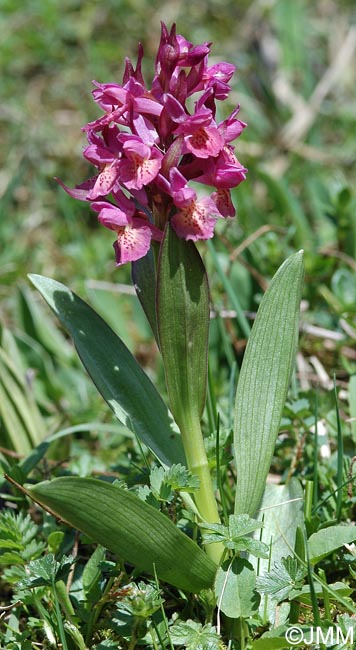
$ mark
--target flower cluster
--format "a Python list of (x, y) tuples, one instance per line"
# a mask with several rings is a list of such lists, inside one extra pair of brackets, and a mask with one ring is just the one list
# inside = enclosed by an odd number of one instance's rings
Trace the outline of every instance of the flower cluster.
[[(93, 98), (104, 112), (102, 116), (84, 127), (89, 143), (83, 154), (98, 170), (95, 176), (72, 189), (59, 182), (71, 196), (90, 202), (101, 223), (118, 234), (114, 246), (118, 265), (146, 256), (152, 239), (161, 241), (164, 227), (168, 219), (179, 237), (195, 241), (212, 237), (217, 219), (221, 217), (233, 217), (235, 213), (229, 190), (245, 179), (247, 170), (237, 160), (231, 142), (239, 136), (246, 125), (236, 117), (238, 108), (224, 121), (216, 123), (216, 100), (225, 100), (230, 90), (229, 82), (235, 69), (233, 65), (225, 62), (208, 66), (210, 43), (195, 46), (176, 33), (175, 24), (170, 31), (162, 24), (161, 38), (156, 59), (154, 76), (151, 89), (146, 88), (141, 69), (143, 50), (140, 44), (136, 68), (127, 58), (122, 85), (94, 83)], [(212, 195), (199, 198), (189, 181), (197, 182), (214, 188)]]

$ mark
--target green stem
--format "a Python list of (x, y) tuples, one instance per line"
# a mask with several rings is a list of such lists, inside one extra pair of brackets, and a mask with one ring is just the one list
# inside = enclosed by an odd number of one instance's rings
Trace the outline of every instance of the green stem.
[[(197, 507), (203, 520), (209, 523), (219, 523), (220, 520), (207, 458), (203, 437), (199, 420), (186, 415), (183, 422), (179, 423), (182, 436), (182, 440), (189, 470), (199, 478), (200, 486), (194, 496)], [(223, 551), (223, 544), (212, 544), (207, 546), (207, 553), (210, 558), (219, 565)]]
[(92, 637), (93, 631), (94, 626), (95, 626), (104, 606), (106, 605), (110, 598), (109, 595), (112, 587), (115, 581), (115, 577), (111, 577), (108, 581), (103, 594), (91, 611), (90, 617), (87, 624), (86, 643), (89, 644)]
[(52, 584), (52, 589), (55, 609), (58, 627), (60, 640), (61, 640), (63, 650), (68, 650), (68, 646), (66, 640), (65, 632), (58, 598), (56, 588), (54, 580)]

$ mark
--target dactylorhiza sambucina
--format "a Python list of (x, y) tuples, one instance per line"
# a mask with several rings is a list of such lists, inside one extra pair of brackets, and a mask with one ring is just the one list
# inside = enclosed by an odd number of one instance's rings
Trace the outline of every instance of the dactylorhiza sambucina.
[[(105, 114), (84, 127), (89, 143), (82, 155), (98, 169), (95, 176), (71, 189), (59, 181), (66, 191), (73, 197), (90, 202), (92, 209), (97, 212), (99, 221), (118, 235), (114, 244), (117, 265), (136, 260), (146, 255), (153, 240), (161, 241), (167, 219), (180, 238), (193, 241), (212, 238), (218, 218), (235, 217), (235, 211), (229, 191), (246, 178), (246, 170), (236, 158), (231, 142), (239, 136), (246, 125), (236, 117), (238, 113), (238, 106), (226, 120), (216, 123), (216, 101), (226, 99), (230, 90), (229, 82), (236, 68), (231, 64), (222, 62), (209, 66), (210, 42), (195, 46), (176, 33), (175, 24), (170, 31), (162, 23), (161, 38), (155, 64), (155, 72), (151, 88), (146, 88), (141, 69), (143, 49), (139, 44), (138, 59), (135, 69), (130, 60), (126, 59), (122, 85), (94, 83), (93, 98)], [(214, 188), (213, 194), (199, 198), (190, 181), (197, 182)]]

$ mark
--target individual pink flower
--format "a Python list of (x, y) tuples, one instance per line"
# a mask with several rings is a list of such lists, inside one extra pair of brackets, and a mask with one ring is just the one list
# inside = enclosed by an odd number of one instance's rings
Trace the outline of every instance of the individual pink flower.
[[(194, 180), (204, 184), (214, 186), (221, 189), (230, 189), (239, 185), (246, 177), (247, 169), (237, 160), (230, 146), (225, 146), (216, 158), (210, 158), (205, 164), (203, 173), (195, 175)], [(192, 164), (186, 171), (184, 168), (184, 174), (190, 171), (190, 175), (195, 172)]]
[(171, 224), (178, 236), (187, 240), (191, 240), (195, 241), (203, 239), (208, 239), (213, 236), (215, 224), (219, 213), (216, 205), (210, 197), (204, 197), (198, 200), (196, 192), (188, 186), (186, 180), (178, 169), (171, 169), (170, 176), (169, 192), (173, 199), (174, 204), (178, 210), (171, 218)]
[(149, 225), (145, 220), (138, 218), (133, 218), (129, 225), (117, 229), (117, 239), (113, 244), (115, 252), (116, 261), (116, 265), (119, 266), (126, 263), (135, 261), (143, 257), (147, 254), (151, 244), (152, 235), (152, 231)]
[(157, 175), (160, 169), (163, 154), (154, 147), (152, 149), (135, 136), (125, 135), (122, 136), (123, 144), (123, 157), (120, 163), (120, 182), (128, 189), (139, 190), (148, 185)]
[(219, 130), (224, 139), (225, 144), (230, 142), (234, 140), (239, 137), (246, 126), (246, 123), (243, 122), (235, 117), (239, 110), (238, 106), (229, 117), (218, 125)]
[(175, 213), (171, 219), (171, 224), (178, 236), (184, 239), (193, 241), (211, 239), (214, 234), (214, 230), (217, 219), (214, 215), (218, 215), (218, 210), (216, 205), (210, 197), (203, 197), (201, 200), (193, 199)]
[(124, 211), (119, 207), (104, 201), (93, 202), (92, 207), (95, 211), (99, 212), (98, 219), (103, 225), (117, 233), (117, 238), (113, 245), (115, 251), (116, 263), (118, 266), (128, 262), (132, 262), (137, 260), (146, 255), (150, 247), (152, 239), (161, 240), (162, 236), (162, 232), (148, 221), (143, 214), (136, 216), (134, 205), (128, 210)]
[(197, 105), (194, 115), (187, 115), (182, 105), (172, 96), (166, 94), (165, 99), (165, 106), (172, 120), (179, 124), (174, 132), (177, 136), (184, 135), (185, 152), (189, 152), (199, 158), (207, 158), (217, 156), (225, 144), (224, 139), (216, 124), (213, 119), (211, 110), (202, 105)]
[(224, 141), (216, 126), (211, 122), (205, 125), (203, 119), (200, 124), (198, 120), (194, 120), (192, 115), (192, 119), (186, 122), (176, 130), (177, 134), (183, 133), (186, 150), (199, 158), (207, 158), (217, 156), (220, 152), (224, 145)]

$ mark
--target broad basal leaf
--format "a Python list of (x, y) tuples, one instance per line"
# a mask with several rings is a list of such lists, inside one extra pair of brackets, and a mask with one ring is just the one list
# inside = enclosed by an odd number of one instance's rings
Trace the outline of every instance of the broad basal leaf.
[(255, 589), (256, 585), (256, 575), (252, 565), (245, 559), (240, 557), (236, 557), (231, 561), (225, 561), (219, 569), (217, 573), (215, 584), (215, 592), (217, 599), (218, 608), (227, 616), (231, 618), (248, 617), (257, 611), (259, 603), (259, 596)]
[(152, 383), (122, 341), (96, 312), (67, 287), (57, 281), (38, 275), (29, 275), (31, 281), (39, 291), (72, 337), (81, 360), (98, 389), (119, 420), (135, 433), (158, 457), (162, 462), (168, 465), (178, 462), (185, 464), (185, 457), (179, 434), (175, 431), (167, 408)]
[(106, 482), (90, 478), (64, 477), (40, 483), (34, 486), (25, 486), (30, 497), (49, 509), (63, 520), (92, 538), (96, 542), (107, 548), (121, 559), (153, 575), (155, 567), (158, 578), (187, 591), (195, 592), (213, 585), (216, 570), (216, 566), (198, 546), (184, 534), (163, 514), (128, 491)]
[(301, 251), (286, 260), (274, 276), (267, 291), (262, 300), (253, 326), (244, 357), (236, 393), (234, 432), (234, 446), (237, 474), (235, 514), (246, 513), (253, 515), (258, 508), (265, 486), (266, 479), (270, 466), (295, 359), (298, 337), (299, 310), (303, 280), (303, 253)]
[[(270, 546), (270, 556), (267, 560), (262, 558), (258, 560), (252, 556), (248, 557), (260, 576), (268, 575), (275, 562), (279, 563), (282, 558), (292, 554), (296, 544), (296, 535), (298, 527), (302, 528), (304, 524), (303, 505), (303, 489), (298, 479), (293, 478), (285, 485), (267, 484), (263, 497), (257, 519), (263, 523), (263, 528), (254, 535), (256, 540), (260, 540)], [(276, 605), (273, 600), (262, 595), (259, 614), (268, 616), (269, 620), (273, 622), (276, 616)]]

